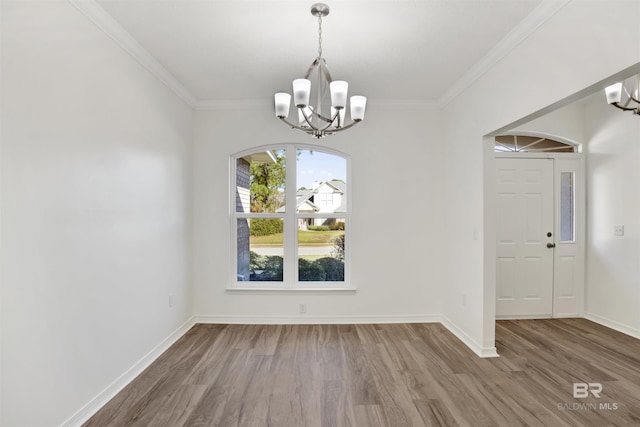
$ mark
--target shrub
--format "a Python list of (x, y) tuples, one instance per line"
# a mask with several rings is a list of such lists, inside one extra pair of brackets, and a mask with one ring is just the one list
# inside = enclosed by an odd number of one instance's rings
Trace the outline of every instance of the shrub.
[(263, 269), (264, 257), (253, 251), (250, 251), (250, 267), (249, 265), (250, 270)]
[(324, 270), (321, 265), (315, 262), (311, 262), (305, 259), (301, 258), (299, 260), (299, 281), (326, 281), (326, 274)]
[(253, 236), (261, 236), (273, 234), (282, 233), (283, 231), (283, 221), (279, 219), (275, 218), (253, 218), (250, 222), (250, 234)]
[[(282, 281), (283, 277), (283, 258), (279, 256), (262, 256), (251, 250), (250, 255), (250, 269), (252, 273), (251, 281)], [(256, 274), (254, 270), (262, 270), (261, 274)]]
[(330, 229), (334, 231), (340, 231), (345, 230), (345, 223), (341, 221), (335, 221), (330, 224)]
[(317, 226), (311, 225), (306, 228), (311, 231), (330, 231), (330, 227), (328, 226)]
[(266, 256), (264, 264), (264, 270), (262, 276), (264, 276), (263, 280), (278, 281), (283, 281), (283, 258), (279, 256)]
[(325, 273), (325, 281), (344, 281), (344, 262), (338, 259), (331, 257), (323, 257), (312, 262), (319, 265)]

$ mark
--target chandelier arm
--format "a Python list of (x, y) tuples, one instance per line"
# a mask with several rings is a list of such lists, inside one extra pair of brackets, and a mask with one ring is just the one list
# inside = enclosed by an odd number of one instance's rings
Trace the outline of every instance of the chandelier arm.
[[(312, 129), (317, 130), (317, 129), (312, 123), (310, 119), (311, 116), (314, 115), (313, 109), (310, 116), (307, 115), (304, 108), (299, 109), (299, 110), (302, 114), (305, 120)], [(317, 113), (316, 115), (318, 116)]]
[(317, 57), (308, 68), (304, 76), (305, 79), (308, 79), (312, 71), (317, 67), (319, 67), (320, 61), (321, 58)]
[(330, 124), (335, 120), (335, 116), (332, 118), (328, 118), (318, 113), (314, 110), (311, 110), (311, 113), (308, 117), (306, 113), (305, 114), (305, 109), (299, 109), (304, 117), (306, 122), (313, 128), (317, 128), (311, 123), (310, 119), (314, 116), (317, 117), (323, 121), (327, 122)]
[(339, 128), (333, 129), (330, 131), (333, 133), (339, 132), (350, 128), (356, 125), (361, 122), (363, 121), (361, 120), (354, 120), (353, 122), (345, 126)]
[(317, 57), (308, 68), (304, 76), (305, 79), (308, 79), (312, 72), (316, 67), (319, 68), (326, 79), (329, 83), (332, 82), (332, 78), (325, 60), (321, 57)]
[(286, 118), (282, 117), (277, 117), (282, 121), (286, 123), (286, 124), (290, 126), (294, 129), (300, 130), (305, 132), (309, 134), (313, 134), (315, 129), (314, 128), (308, 129), (310, 128), (305, 128), (294, 124), (288, 121)]
[(335, 120), (335, 114), (333, 118), (329, 118), (324, 116), (321, 114), (319, 114), (312, 110), (312, 112), (311, 114), (326, 122), (331, 123)]
[[(334, 115), (334, 119), (328, 122), (328, 123), (324, 128), (320, 129), (319, 130), (324, 133), (326, 131), (332, 126), (333, 120), (335, 120), (335, 116)], [(336, 128), (332, 129), (328, 132), (333, 132), (334, 130), (335, 129), (341, 129), (338, 127), (334, 127)], [(336, 115), (339, 115), (339, 111), (337, 111)], [(339, 118), (338, 119), (339, 121)]]
[(319, 67), (322, 73), (325, 77), (328, 82), (330, 83), (332, 82), (332, 78), (325, 60), (322, 58), (317, 58), (320, 59), (319, 63)]
[(633, 111), (637, 109), (635, 108), (631, 108), (619, 105), (619, 103), (615, 102), (611, 104), (611, 105), (624, 111)]
[[(628, 98), (624, 104), (625, 108), (626, 107), (630, 104), (631, 101), (637, 102), (635, 103), (640, 104), (640, 100), (635, 98), (628, 90), (623, 84), (623, 87), (624, 91)], [(640, 95), (640, 85), (639, 83), (637, 93), (639, 93)]]

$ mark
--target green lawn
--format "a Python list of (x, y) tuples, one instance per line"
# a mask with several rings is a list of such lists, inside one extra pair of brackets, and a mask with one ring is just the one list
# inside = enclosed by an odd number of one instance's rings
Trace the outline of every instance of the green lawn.
[[(344, 231), (308, 231), (298, 230), (298, 241), (300, 245), (331, 245), (334, 237), (344, 234)], [(251, 236), (250, 241), (251, 245), (283, 245), (283, 233), (278, 233), (264, 236)]]
[(306, 260), (311, 262), (321, 258), (324, 258), (330, 255), (300, 255), (299, 258), (306, 259)]

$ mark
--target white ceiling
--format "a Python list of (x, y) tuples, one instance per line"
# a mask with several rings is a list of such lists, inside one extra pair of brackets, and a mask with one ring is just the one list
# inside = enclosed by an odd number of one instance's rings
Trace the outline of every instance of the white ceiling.
[[(363, 1), (330, 0), (331, 13), (323, 21), (323, 53), (334, 79), (350, 81), (350, 94), (363, 94), (371, 99), (437, 103), (454, 96), (452, 89), (464, 82), (481, 74), (481, 65), (496, 61), (541, 22), (542, 0), (409, 0)], [(97, 4), (113, 18), (128, 34), (164, 68), (195, 103), (230, 100), (239, 102), (268, 99), (277, 91), (290, 91), (292, 79), (302, 77), (317, 54), (317, 20), (309, 11), (313, 1), (175, 0), (97, 0)]]

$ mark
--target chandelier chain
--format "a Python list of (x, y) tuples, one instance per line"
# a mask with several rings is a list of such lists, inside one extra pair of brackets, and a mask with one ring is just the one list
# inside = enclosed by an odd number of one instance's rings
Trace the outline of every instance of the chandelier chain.
[(320, 59), (322, 56), (322, 15), (318, 15), (318, 55)]

